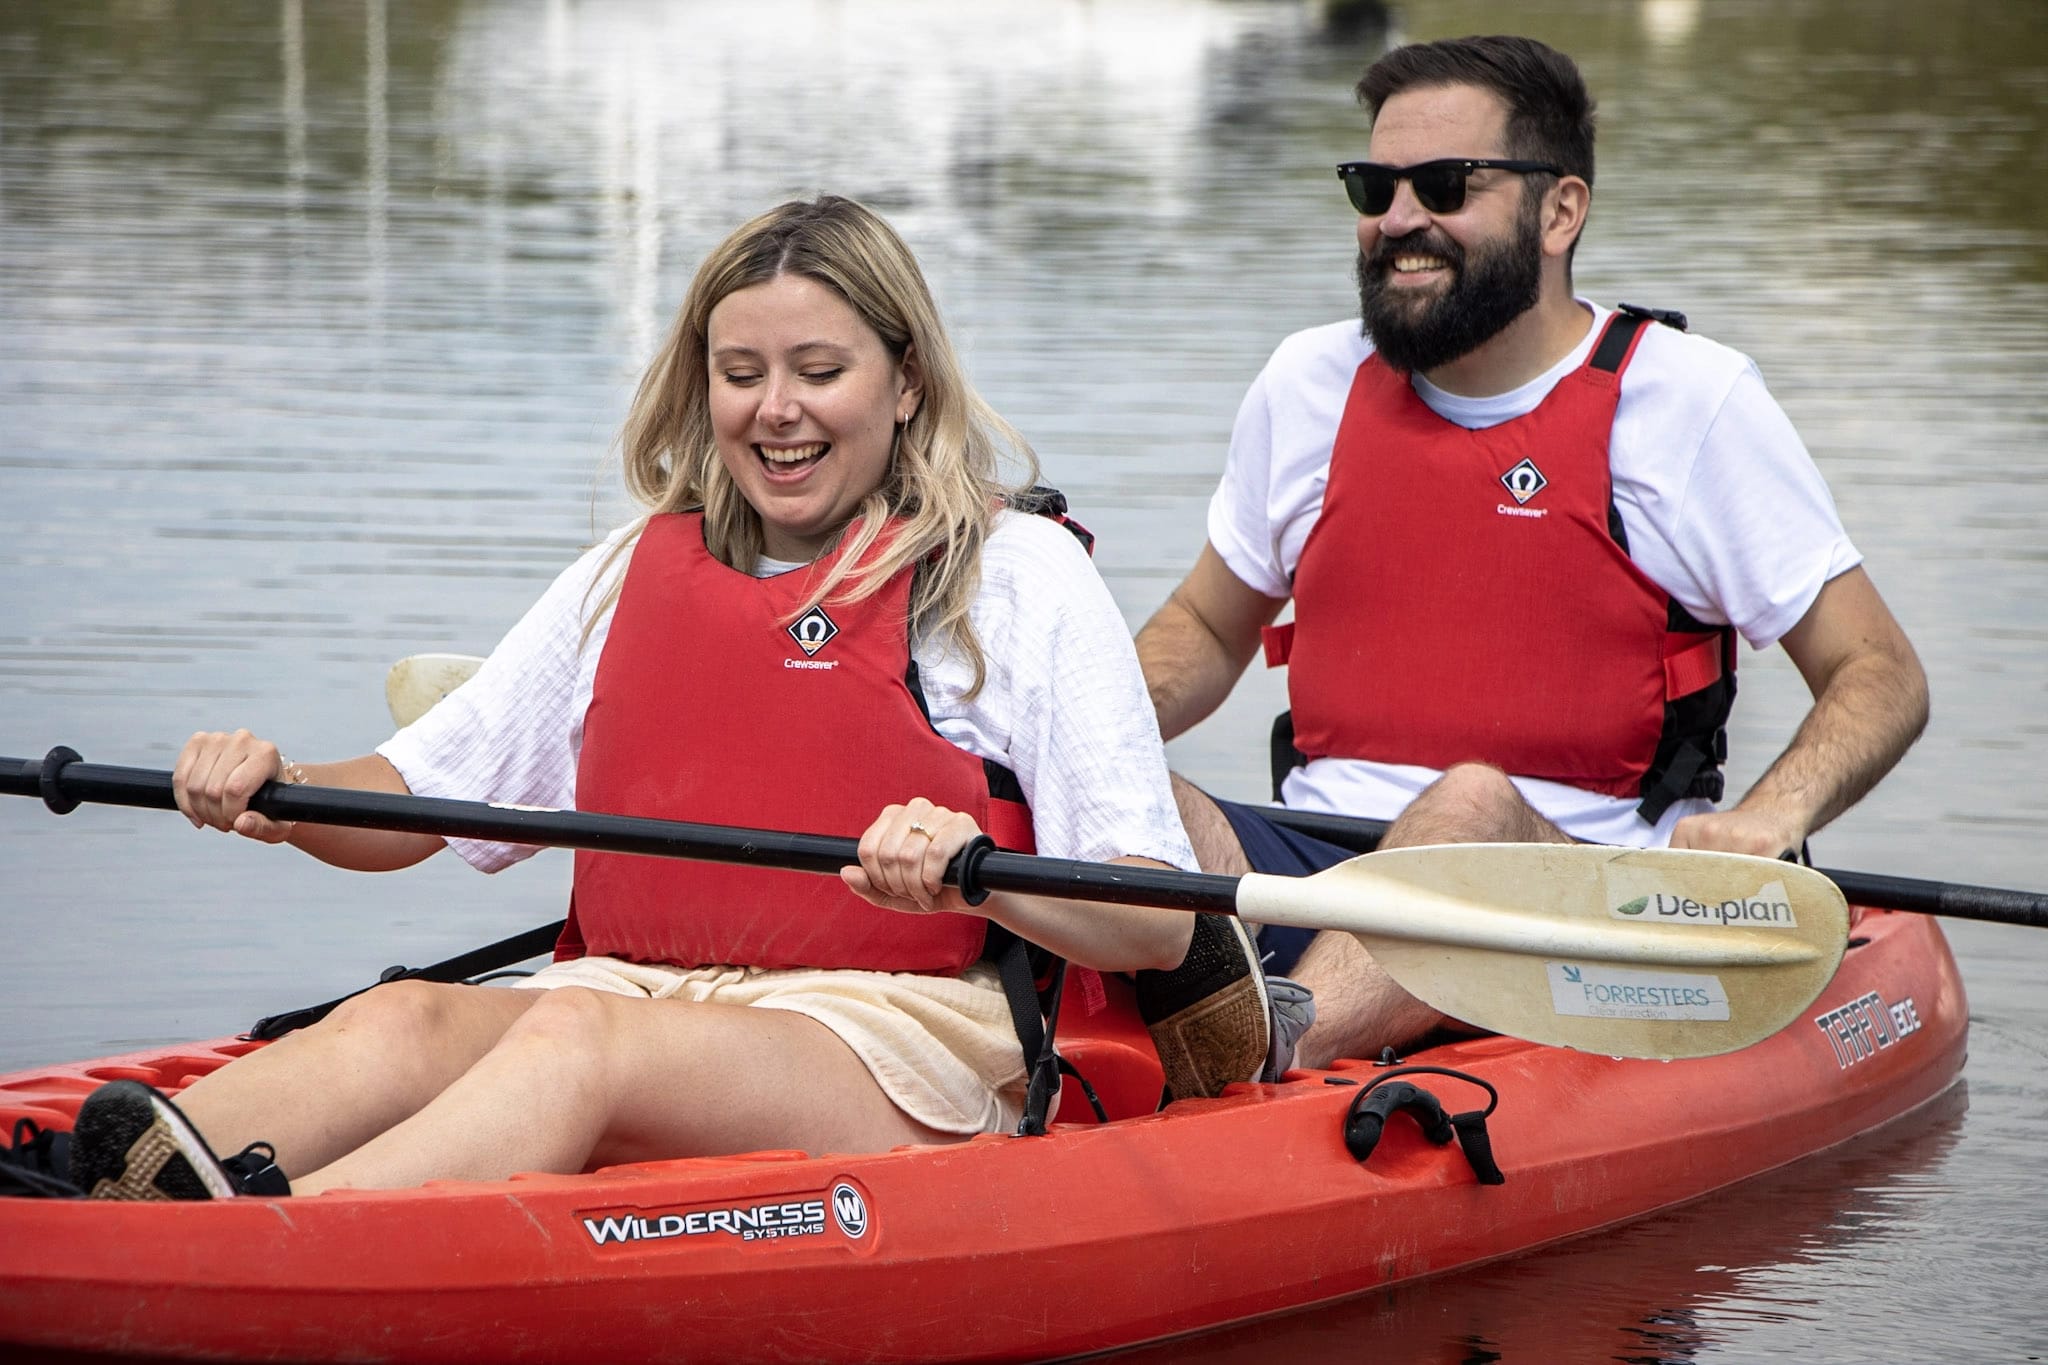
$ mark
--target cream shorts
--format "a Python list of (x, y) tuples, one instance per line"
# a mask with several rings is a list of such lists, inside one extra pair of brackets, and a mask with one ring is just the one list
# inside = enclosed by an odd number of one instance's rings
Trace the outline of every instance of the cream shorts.
[(719, 965), (687, 969), (600, 957), (585, 957), (553, 963), (510, 984), (529, 989), (580, 986), (622, 995), (780, 1009), (802, 1014), (824, 1025), (852, 1049), (890, 1100), (909, 1117), (936, 1131), (959, 1134), (1014, 1131), (1021, 1116), (1026, 1078), (1021, 1046), (996, 972), (988, 964), (974, 964), (960, 977), (838, 969), (760, 969)]

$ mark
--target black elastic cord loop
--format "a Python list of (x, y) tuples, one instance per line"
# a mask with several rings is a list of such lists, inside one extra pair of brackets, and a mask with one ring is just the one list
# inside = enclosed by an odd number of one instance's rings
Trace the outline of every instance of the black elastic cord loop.
[(51, 749), (45, 757), (39, 777), (39, 791), (44, 804), (56, 815), (65, 815), (76, 809), (80, 803), (79, 799), (65, 796), (61, 789), (61, 773), (69, 764), (81, 761), (82, 756), (70, 747), (60, 745)]
[(1110, 1121), (1105, 1108), (1086, 1076), (1065, 1057), (1060, 1055), (1057, 1059), (1058, 1070), (1062, 1076), (1073, 1078), (1092, 1109), (1099, 1124), (1106, 1124)]
[[(1392, 1113), (1406, 1110), (1415, 1118), (1426, 1140), (1441, 1146), (1455, 1136), (1480, 1185), (1500, 1185), (1506, 1181), (1494, 1157), (1484, 1120), (1498, 1107), (1499, 1093), (1491, 1083), (1468, 1073), (1434, 1065), (1399, 1066), (1381, 1073), (1360, 1089), (1346, 1111), (1343, 1140), (1354, 1158), (1362, 1163), (1372, 1154)], [(1487, 1091), (1490, 1100), (1485, 1108), (1448, 1116), (1433, 1093), (1404, 1081), (1386, 1085), (1402, 1075), (1436, 1074), (1473, 1084)]]
[(1381, 1073), (1366, 1084), (1360, 1095), (1353, 1100), (1354, 1107), (1375, 1087), (1401, 1076), (1419, 1074), (1435, 1074), (1467, 1082), (1486, 1091), (1490, 1098), (1489, 1105), (1480, 1113), (1482, 1117), (1489, 1117), (1499, 1105), (1498, 1091), (1492, 1084), (1477, 1076), (1449, 1068), (1419, 1064), (1398, 1066)]
[(1387, 1122), (1395, 1112), (1407, 1112), (1415, 1119), (1424, 1137), (1434, 1145), (1442, 1145), (1452, 1138), (1452, 1130), (1439, 1101), (1427, 1090), (1406, 1082), (1363, 1088), (1348, 1110), (1344, 1130), (1346, 1148), (1356, 1160), (1363, 1162), (1370, 1157), (1382, 1135)]
[(946, 879), (954, 884), (967, 904), (978, 905), (986, 901), (990, 892), (979, 883), (978, 870), (984, 859), (998, 848), (995, 841), (987, 834), (980, 834), (957, 853), (948, 868)]

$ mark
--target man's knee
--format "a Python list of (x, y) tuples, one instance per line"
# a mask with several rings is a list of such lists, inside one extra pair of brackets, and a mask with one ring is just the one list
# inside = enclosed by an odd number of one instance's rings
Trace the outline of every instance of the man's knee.
[(1539, 837), (1546, 822), (1530, 807), (1510, 778), (1500, 769), (1484, 763), (1468, 762), (1454, 765), (1413, 800), (1401, 818), (1409, 838), (1402, 842), (1518, 841)]
[(1456, 764), (1446, 770), (1432, 789), (1442, 791), (1444, 799), (1461, 803), (1477, 815), (1488, 816), (1525, 808), (1526, 804), (1512, 781), (1504, 771), (1489, 764), (1474, 761)]

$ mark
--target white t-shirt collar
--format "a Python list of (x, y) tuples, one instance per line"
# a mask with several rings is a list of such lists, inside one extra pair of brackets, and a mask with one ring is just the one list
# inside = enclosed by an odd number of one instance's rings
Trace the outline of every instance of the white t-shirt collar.
[(1433, 412), (1448, 421), (1468, 429), (1484, 429), (1532, 412), (1564, 376), (1584, 364), (1601, 334), (1609, 311), (1582, 297), (1576, 301), (1592, 314), (1593, 322), (1586, 335), (1572, 351), (1545, 372), (1522, 385), (1500, 394), (1474, 397), (1453, 394), (1437, 387), (1417, 372), (1410, 378), (1414, 391)]

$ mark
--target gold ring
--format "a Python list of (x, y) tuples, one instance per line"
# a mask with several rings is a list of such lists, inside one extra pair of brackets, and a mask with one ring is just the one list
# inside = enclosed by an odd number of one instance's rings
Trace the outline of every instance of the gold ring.
[(926, 828), (921, 822), (913, 821), (908, 828), (908, 832), (918, 834), (930, 839), (934, 837), (931, 831)]

